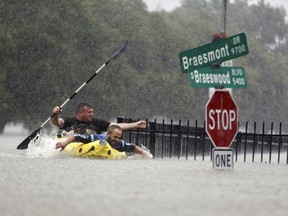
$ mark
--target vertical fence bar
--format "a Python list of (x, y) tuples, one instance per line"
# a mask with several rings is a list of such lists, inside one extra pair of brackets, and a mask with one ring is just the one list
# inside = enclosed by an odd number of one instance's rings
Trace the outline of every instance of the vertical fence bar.
[[(206, 122), (204, 121), (203, 127), (204, 129), (201, 135), (203, 136), (201, 136), (202, 138), (202, 142), (203, 148), (202, 151), (203, 149), (202, 154), (202, 161), (206, 160), (205, 159), (205, 145), (206, 131), (205, 133), (206, 129)], [(197, 122), (198, 122), (196, 119), (196, 124), (197, 126)]]
[(145, 133), (144, 142), (146, 147), (147, 145), (148, 149), (150, 149), (150, 143), (148, 146), (148, 129), (150, 126), (148, 119), (146, 119), (146, 124)]
[[(136, 144), (139, 145), (139, 141), (140, 131), (138, 127), (137, 129), (136, 132), (137, 130), (136, 135)], [(139, 118), (138, 121), (140, 120)], [(141, 148), (141, 145), (140, 146)]]
[(172, 140), (173, 126), (173, 121), (171, 118), (170, 129), (170, 147), (169, 145), (170, 149), (170, 151), (169, 154), (170, 152), (169, 156), (171, 159), (172, 155)]
[(179, 160), (182, 152), (182, 127), (181, 120), (179, 120), (178, 131), (177, 136), (177, 140), (178, 144), (176, 144), (178, 147), (178, 158)]
[[(198, 127), (198, 122), (196, 119), (195, 125), (194, 140), (194, 160), (196, 160), (196, 159), (197, 151), (196, 153), (197, 149), (197, 137), (198, 133), (197, 135)], [(203, 143), (203, 147), (204, 149), (205, 143), (205, 139)], [(203, 149), (203, 154), (204, 154), (205, 149), (204, 151)]]
[(262, 136), (261, 151), (261, 164), (263, 161), (263, 154), (264, 142), (265, 128), (265, 122), (263, 122), (262, 127), (262, 135), (260, 136)]
[(279, 136), (278, 151), (278, 165), (280, 162), (280, 157), (282, 145), (282, 122), (280, 122), (279, 127)]
[(189, 120), (187, 120), (187, 124), (186, 135), (186, 147), (185, 145), (186, 149), (185, 152), (186, 150), (186, 160), (188, 160), (189, 145), (189, 130), (190, 124)]
[(257, 144), (256, 128), (256, 122), (254, 122), (253, 138), (253, 142), (252, 157), (252, 162), (256, 161), (255, 160), (255, 147)]
[(248, 126), (248, 122), (246, 122), (245, 127), (245, 132), (244, 147), (244, 162), (246, 162), (246, 158), (247, 148), (247, 140)]
[(271, 126), (270, 139), (269, 154), (269, 163), (271, 163), (272, 153), (272, 149), (273, 135), (273, 122), (271, 122)]
[[(130, 129), (128, 132), (129, 136), (129, 140), (128, 138), (130, 144), (132, 141), (132, 133)], [(129, 120), (129, 123), (133, 122), (132, 121), (131, 117)]]
[[(239, 130), (236, 138), (235, 153), (235, 160), (237, 163), (238, 159), (238, 146), (242, 146), (241, 145), (241, 134), (239, 132)], [(240, 127), (240, 125), (239, 120), (238, 122), (238, 131)], [(239, 144), (240, 142), (240, 145)]]
[(156, 150), (155, 146), (156, 140), (156, 120), (155, 118), (154, 123), (153, 121), (150, 125), (150, 132), (149, 136), (150, 144), (150, 151), (153, 155), (155, 159), (157, 157), (156, 154)]
[(164, 156), (164, 132), (165, 134), (164, 128), (165, 124), (165, 120), (163, 118), (162, 123), (162, 132), (161, 147), (161, 156), (162, 160)]
[[(212, 153), (214, 146), (210, 138), (210, 162), (211, 160), (212, 162)], [(207, 133), (206, 133), (209, 138), (211, 137), (209, 137)]]
[(238, 146), (242, 145), (241, 144), (241, 142), (242, 136), (239, 132), (236, 138), (235, 153), (235, 160), (237, 163), (238, 159)]
[(288, 148), (287, 146), (286, 159), (286, 164), (288, 164)]

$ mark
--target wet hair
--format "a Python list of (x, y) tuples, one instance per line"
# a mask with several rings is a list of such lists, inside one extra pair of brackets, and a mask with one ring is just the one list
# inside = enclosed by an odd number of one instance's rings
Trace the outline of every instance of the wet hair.
[(76, 114), (80, 112), (85, 108), (83, 107), (92, 108), (94, 107), (89, 103), (87, 102), (81, 102), (81, 104), (80, 102), (76, 108), (75, 113), (76, 111)]
[(107, 133), (111, 133), (116, 129), (120, 130), (121, 132), (122, 130), (122, 129), (119, 125), (115, 124), (114, 124), (110, 126), (109, 126), (107, 130)]

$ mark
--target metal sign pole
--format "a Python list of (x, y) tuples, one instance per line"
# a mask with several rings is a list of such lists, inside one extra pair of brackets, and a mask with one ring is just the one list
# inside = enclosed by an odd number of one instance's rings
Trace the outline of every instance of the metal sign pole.
[(223, 0), (223, 5), (222, 16), (222, 20), (221, 27), (222, 33), (226, 33), (226, 22), (227, 8), (227, 0)]
[[(223, 0), (222, 11), (221, 27), (221, 33), (226, 34), (226, 23), (227, 7), (227, 0)], [(215, 90), (215, 88), (209, 88), (208, 93), (209, 100), (211, 98)], [(223, 87), (218, 87), (221, 88)], [(218, 88), (217, 86), (216, 88)]]

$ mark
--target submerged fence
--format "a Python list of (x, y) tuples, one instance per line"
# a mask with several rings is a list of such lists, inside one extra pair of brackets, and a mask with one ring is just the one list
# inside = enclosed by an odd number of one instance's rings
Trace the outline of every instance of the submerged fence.
[[(184, 126), (181, 121), (175, 122), (172, 119), (169, 123), (162, 120), (162, 122), (152, 121), (146, 120), (151, 126), (145, 129), (140, 129), (129, 131), (125, 131), (123, 134), (123, 139), (127, 142), (134, 143), (138, 145), (143, 144), (148, 148), (155, 158), (171, 158), (173, 157), (198, 160), (212, 160), (212, 150), (214, 147), (210, 139), (205, 130), (205, 122), (200, 126), (197, 121), (191, 123), (189, 119)], [(230, 147), (234, 152), (235, 161), (270, 163), (283, 163), (288, 164), (288, 134), (282, 134), (282, 123), (280, 123), (277, 132), (274, 128), (274, 124), (269, 125), (267, 126), (264, 122), (260, 126), (255, 123), (251, 126), (246, 122), (245, 126), (238, 128), (242, 128), (237, 135)], [(117, 123), (126, 122), (135, 122), (135, 120), (129, 119), (122, 117), (117, 117)]]

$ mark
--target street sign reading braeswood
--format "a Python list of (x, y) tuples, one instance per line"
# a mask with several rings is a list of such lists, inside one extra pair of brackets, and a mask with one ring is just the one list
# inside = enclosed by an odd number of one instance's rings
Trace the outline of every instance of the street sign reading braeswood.
[(218, 86), (222, 86), (225, 88), (247, 88), (247, 82), (246, 78), (245, 69), (242, 67), (223, 67), (219, 68), (205, 67), (206, 68), (201, 68), (192, 72), (190, 72), (190, 83), (192, 87), (197, 88), (209, 88)]
[(183, 73), (188, 73), (199, 68), (210, 66), (214, 63), (218, 63), (224, 61), (236, 58), (248, 54), (249, 50), (248, 48), (247, 41), (245, 33), (240, 33), (240, 34), (232, 36), (222, 40), (204, 45), (193, 49), (181, 52), (179, 55), (181, 69)]

